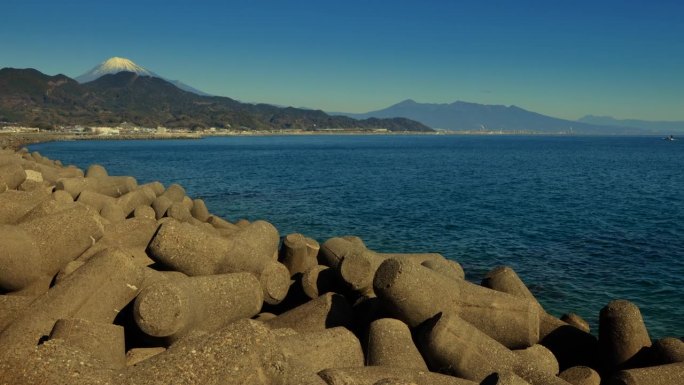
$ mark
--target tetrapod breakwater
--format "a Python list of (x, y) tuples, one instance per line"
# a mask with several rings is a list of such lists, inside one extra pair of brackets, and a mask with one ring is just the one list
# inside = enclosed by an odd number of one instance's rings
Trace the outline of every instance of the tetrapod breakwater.
[(132, 176), (111, 176), (103, 166), (93, 165), (84, 170), (23, 150), (0, 150), (0, 384), (549, 384), (684, 384), (684, 343), (676, 337), (652, 341), (636, 305), (616, 298), (600, 310), (598, 331), (592, 331), (580, 317), (571, 313), (558, 318), (547, 313), (510, 266), (493, 267), (479, 285), (465, 280), (461, 265), (434, 252), (385, 253), (368, 249), (361, 238), (344, 234), (319, 243), (313, 234), (282, 234), (266, 220), (230, 222), (211, 213), (202, 200), (190, 198), (180, 184), (140, 183)]

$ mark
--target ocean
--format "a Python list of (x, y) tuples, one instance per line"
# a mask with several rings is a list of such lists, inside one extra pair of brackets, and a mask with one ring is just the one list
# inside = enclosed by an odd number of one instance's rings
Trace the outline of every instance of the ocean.
[(93, 163), (101, 164), (113, 175), (132, 175), (141, 183), (158, 180), (165, 184), (180, 183), (191, 197), (204, 199), (211, 212), (232, 221), (264, 219), (274, 224), (282, 235), (298, 231), (321, 242), (333, 236), (358, 235), (370, 248), (382, 252), (438, 252), (462, 264), (470, 281), (479, 282), (489, 270), (499, 265), (512, 266), (549, 313), (558, 316), (571, 311), (587, 319), (596, 335), (599, 310), (612, 299), (623, 298), (638, 304), (653, 339), (684, 334), (684, 142), (669, 142), (657, 137), (637, 137), (389, 135), (385, 136), (298, 136), (215, 137), (200, 140), (90, 141), (58, 142), (30, 145), (30, 150), (84, 168)]

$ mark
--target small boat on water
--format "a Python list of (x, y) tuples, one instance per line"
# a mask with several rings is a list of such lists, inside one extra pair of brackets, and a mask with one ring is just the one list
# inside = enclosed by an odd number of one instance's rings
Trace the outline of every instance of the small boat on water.
[(664, 139), (664, 140), (671, 141), (672, 141), (676, 140), (673, 135), (668, 135), (670, 136), (666, 136)]

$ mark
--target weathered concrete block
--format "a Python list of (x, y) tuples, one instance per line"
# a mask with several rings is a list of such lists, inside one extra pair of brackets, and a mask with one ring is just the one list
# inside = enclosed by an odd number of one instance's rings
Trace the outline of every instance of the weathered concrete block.
[(475, 381), (482, 381), (493, 373), (501, 373), (512, 372), (534, 385), (538, 384), (561, 385), (569, 385), (564, 380), (539, 370), (536, 363), (530, 362), (510, 350), (482, 332), (476, 327), (453, 314), (439, 314), (424, 324), (422, 333), (419, 338), (419, 347), (431, 369), (444, 372)]
[(115, 203), (109, 203), (104, 206), (100, 212), (101, 216), (110, 222), (115, 223), (123, 221), (126, 219), (126, 215), (120, 206)]
[(557, 358), (561, 370), (574, 366), (581, 365), (595, 366), (597, 361), (598, 343), (597, 339), (586, 330), (576, 328), (546, 313), (527, 287), (512, 268), (505, 266), (500, 266), (489, 272), (482, 282), (483, 286), (519, 297), (531, 300), (538, 306), (540, 314), (539, 330), (540, 338), (540, 343), (552, 351)]
[(76, 206), (72, 208), (20, 223), (17, 227), (7, 226), (0, 233), (5, 247), (0, 249), (0, 259), (4, 267), (0, 272), (0, 286), (11, 291), (16, 291), (24, 289), (34, 284), (40, 284), (32, 294), (38, 294), (47, 290), (49, 283), (60, 269), (83, 252), (102, 236), (103, 227), (96, 214), (92, 213), (85, 206)]
[(559, 377), (563, 379), (569, 383), (573, 385), (600, 385), (601, 379), (598, 373), (593, 369), (589, 367), (585, 366), (576, 366), (567, 369), (560, 373)]
[(574, 313), (569, 313), (561, 316), (560, 320), (585, 332), (588, 333), (590, 332), (590, 327), (589, 323), (580, 316)]
[(152, 347), (150, 348), (135, 348), (131, 349), (126, 352), (126, 366), (132, 366), (137, 364), (147, 359), (157, 355), (166, 351), (166, 347)]
[(94, 255), (108, 248), (115, 248), (123, 250), (131, 256), (136, 263), (145, 266), (151, 265), (155, 262), (148, 257), (145, 251), (156, 231), (158, 227), (155, 219), (143, 218), (131, 218), (125, 220), (113, 223), (105, 226), (103, 236), (94, 244), (79, 256), (78, 260), (85, 261)]
[(684, 384), (684, 363), (674, 363), (672, 364), (625, 370), (619, 372), (606, 383), (609, 385), (675, 385)]
[(133, 215), (133, 217), (138, 218), (152, 219), (156, 219), (156, 214), (153, 208), (149, 206), (139, 206), (134, 210)]
[(33, 297), (14, 295), (0, 295), (0, 332), (8, 325), (14, 321), (18, 316), (34, 299)]
[(85, 260), (74, 260), (65, 265), (58, 273), (55, 277), (54, 280), (55, 283), (58, 283), (63, 280), (72, 273), (85, 264)]
[(519, 361), (518, 356), (504, 346), (498, 343), (467, 322), (456, 316), (448, 314), (440, 314), (426, 324), (423, 334), (419, 336), (418, 345), (431, 369), (475, 381), (481, 381), (494, 372), (513, 372)]
[(284, 237), (280, 251), (280, 260), (288, 269), (291, 276), (293, 276), (298, 273), (302, 273), (318, 264), (316, 256), (310, 251), (310, 247), (305, 236), (298, 233), (293, 233)]
[(7, 349), (32, 349), (42, 337), (49, 335), (57, 319), (80, 318), (95, 322), (111, 323), (122, 308), (134, 299), (144, 278), (142, 269), (129, 260), (127, 255), (112, 249), (108, 249), (92, 258), (84, 265), (53, 287), (46, 293), (37, 298), (9, 325), (0, 334), (0, 345)]
[(473, 323), (482, 331), (506, 346), (512, 348), (522, 348), (534, 345), (538, 341), (539, 331), (539, 308), (533, 301), (481, 287), (462, 280), (453, 280), (413, 262), (404, 260), (388, 259), (378, 268), (374, 282), (375, 291), (388, 311), (412, 327), (416, 326), (440, 312), (455, 312), (462, 318)]
[(3, 192), (0, 192), (0, 224), (15, 224), (30, 211), (44, 201), (50, 199), (50, 193), (45, 189), (35, 189), (37, 190), (25, 191), (16, 191), (12, 190)]
[(399, 320), (388, 318), (382, 318), (374, 321), (370, 323), (368, 334), (367, 353), (366, 364), (372, 366), (387, 366), (416, 369), (426, 371), (428, 370), (427, 366), (421, 355), (415, 345), (411, 336), (411, 332), (406, 324)]
[(163, 224), (150, 244), (149, 250), (154, 258), (164, 264), (191, 276), (235, 272), (250, 272), (259, 277), (264, 293), (264, 300), (270, 304), (277, 304), (285, 298), (291, 283), (289, 272), (285, 266), (273, 260), (278, 244), (278, 232), (272, 225), (263, 221), (256, 221), (228, 238), (219, 237), (191, 224), (171, 220)]
[(334, 238), (325, 242), (323, 246), (325, 250), (324, 255), (329, 262), (329, 266), (337, 268), (343, 280), (354, 290), (362, 294), (371, 294), (373, 289), (373, 278), (377, 269), (381, 263), (390, 258), (402, 260), (412, 261), (416, 263), (421, 263), (430, 259), (444, 259), (440, 254), (432, 253), (401, 254), (379, 253), (369, 250), (360, 244), (355, 240), (347, 240), (343, 238)]
[(649, 366), (664, 365), (674, 363), (684, 362), (684, 342), (680, 339), (670, 337), (656, 340), (647, 353)]
[(189, 209), (183, 204), (179, 202), (173, 202), (168, 208), (166, 212), (166, 216), (177, 220), (181, 222), (191, 222), (191, 219), (194, 219), (191, 214)]
[(522, 360), (533, 366), (537, 371), (542, 372), (550, 376), (557, 376), (559, 373), (559, 365), (557, 359), (551, 351), (542, 345), (537, 344), (525, 349), (515, 350), (512, 351)]
[(22, 385), (26, 384), (37, 385), (102, 385), (114, 383), (116, 371), (105, 367), (102, 361), (96, 358), (91, 354), (66, 343), (60, 339), (47, 341), (39, 346), (23, 351), (4, 350), (0, 352), (0, 385)]
[(211, 224), (214, 227), (218, 229), (228, 230), (232, 232), (238, 231), (240, 228), (236, 225), (225, 220), (217, 216), (213, 215), (211, 215), (207, 220), (207, 222)]
[(317, 265), (310, 268), (304, 272), (301, 278), (301, 283), (303, 291), (309, 298), (314, 299), (319, 297), (319, 296), (329, 292), (341, 293), (343, 287), (337, 272), (333, 269), (324, 265)]
[(111, 369), (119, 369), (126, 366), (124, 335), (123, 327), (107, 323), (102, 323), (94, 322), (82, 319), (59, 319), (55, 324), (50, 334), (50, 340), (61, 339), (67, 344), (75, 347), (90, 354), (104, 363), (104, 367)]
[(205, 203), (202, 199), (193, 199), (193, 205), (191, 211), (192, 216), (198, 220), (202, 222), (206, 222), (209, 218), (211, 214), (209, 212)]
[(16, 153), (9, 151), (5, 153), (0, 153), (0, 166), (3, 166), (11, 164), (21, 164), (22, 159), (20, 155)]
[(71, 196), (71, 195), (66, 192), (62, 190), (57, 190), (52, 193), (52, 199), (60, 203), (67, 204), (74, 202), (74, 200)]
[(168, 199), (172, 202), (182, 202), (186, 195), (185, 189), (181, 186), (177, 184), (172, 184), (160, 195)]
[(97, 178), (104, 177), (108, 177), (109, 175), (105, 168), (101, 165), (97, 164), (93, 164), (88, 167), (88, 168), (85, 173), (85, 177)]
[(116, 199), (116, 203), (120, 206), (126, 217), (128, 217), (137, 207), (149, 207), (156, 198), (155, 192), (150, 187), (142, 186), (133, 191), (131, 191), (123, 195)]
[(638, 363), (647, 352), (647, 348), (651, 346), (651, 340), (638, 307), (634, 304), (625, 300), (613, 300), (601, 310), (599, 317), (599, 344), (601, 357), (604, 368), (608, 370), (627, 368)]
[(298, 384), (303, 379), (310, 378), (322, 370), (330, 368), (359, 367), (364, 365), (364, 357), (360, 342), (348, 329), (341, 327), (336, 327), (319, 331), (297, 334), (291, 334), (277, 338), (277, 342), (281, 347), (289, 369), (283, 381), (287, 384)]
[(367, 366), (365, 367), (339, 368), (327, 369), (319, 372), (319, 376), (325, 380), (328, 385), (373, 385), (380, 381), (387, 379), (397, 379), (406, 381), (420, 385), (476, 385), (478, 383), (464, 379), (451, 376), (414, 369), (378, 366)]
[[(71, 194), (74, 199), (82, 192), (88, 190), (116, 198), (137, 188), (137, 182), (134, 178), (126, 176), (89, 177), (88, 177), (62, 177), (56, 180), (56, 189), (66, 191)], [(42, 173), (45, 177), (45, 172)]]
[(191, 335), (181, 340), (165, 351), (128, 368), (122, 377), (121, 385), (175, 385), (198, 384), (210, 385), (239, 384), (269, 385), (279, 383), (286, 376), (288, 368), (286, 360), (273, 332), (259, 322), (250, 320), (239, 320), (211, 334)]
[(26, 173), (22, 167), (19, 164), (14, 163), (0, 166), (0, 185), (5, 185), (9, 189), (15, 189), (19, 186), (25, 181), (27, 177)]
[(463, 269), (459, 263), (455, 261), (451, 260), (443, 259), (444, 260), (435, 258), (424, 261), (420, 264), (426, 267), (443, 275), (452, 279), (461, 280), (465, 279), (465, 274)]
[(149, 188), (154, 192), (157, 197), (163, 194), (165, 190), (165, 188), (162, 183), (158, 181), (154, 181), (154, 182), (147, 183), (139, 186), (142, 188), (145, 187)]
[(485, 378), (479, 385), (530, 385), (530, 383), (515, 374), (511, 372), (504, 372), (502, 373), (494, 373)]
[(177, 340), (193, 330), (212, 332), (233, 321), (243, 318), (249, 318), (259, 313), (263, 302), (261, 286), (255, 276), (249, 273), (224, 274), (163, 280), (144, 288), (136, 299), (134, 311), (135, 321), (144, 332), (154, 337), (166, 337), (172, 341)]
[(348, 326), (351, 321), (351, 309), (348, 303), (344, 297), (340, 295), (331, 293), (327, 293), (318, 298), (301, 305), (281, 314), (277, 317), (265, 322), (269, 327), (274, 329), (281, 328), (290, 328), (301, 333), (319, 331), (329, 328), (339, 326)]
[(166, 214), (169, 207), (174, 203), (167, 197), (163, 195), (159, 196), (153, 201), (152, 206), (156, 214), (157, 219), (163, 218)]

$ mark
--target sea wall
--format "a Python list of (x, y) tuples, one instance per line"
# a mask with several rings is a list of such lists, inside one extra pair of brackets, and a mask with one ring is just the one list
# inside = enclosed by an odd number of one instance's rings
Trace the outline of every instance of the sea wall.
[(511, 267), (494, 267), (478, 285), (465, 280), (461, 265), (429, 250), (393, 254), (368, 249), (361, 238), (345, 234), (319, 243), (313, 234), (282, 234), (266, 220), (232, 222), (211, 213), (202, 200), (190, 198), (180, 184), (140, 183), (132, 176), (112, 176), (99, 164), (82, 170), (25, 150), (1, 149), (0, 158), (0, 384), (462, 384), (684, 384), (684, 343), (676, 337), (652, 341), (637, 307), (627, 300), (613, 300), (601, 310), (599, 330), (594, 334), (583, 319), (572, 313), (558, 318), (546, 312)]

